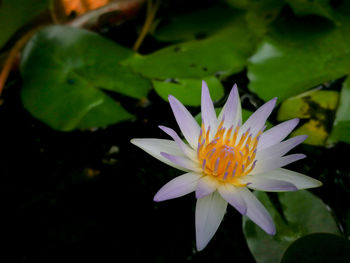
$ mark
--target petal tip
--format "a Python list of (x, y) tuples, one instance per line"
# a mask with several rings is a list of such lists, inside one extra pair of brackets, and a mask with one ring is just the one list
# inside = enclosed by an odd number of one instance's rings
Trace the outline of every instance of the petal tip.
[(136, 146), (138, 146), (138, 139), (133, 138), (133, 139), (130, 140), (130, 143)]
[(153, 199), (153, 201), (158, 202), (162, 201), (157, 194), (156, 194)]
[(206, 246), (206, 244), (200, 244), (197, 240), (196, 245), (196, 247), (198, 252), (202, 251)]
[(300, 135), (300, 140), (299, 138), (300, 143), (302, 143), (310, 136), (306, 135)]
[(274, 228), (268, 231), (267, 230), (267, 234), (271, 235), (272, 236), (276, 234), (276, 229), (274, 226)]
[(176, 99), (174, 96), (169, 94), (168, 97), (168, 99), (169, 103), (173, 103)]

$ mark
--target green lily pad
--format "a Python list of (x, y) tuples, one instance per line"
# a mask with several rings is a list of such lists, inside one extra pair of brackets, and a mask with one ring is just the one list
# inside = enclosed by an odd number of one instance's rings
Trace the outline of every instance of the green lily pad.
[(243, 220), (243, 230), (249, 247), (257, 263), (264, 263), (279, 262), (290, 244), (299, 238), (308, 234), (319, 232), (323, 232), (336, 234), (340, 234), (335, 221), (327, 207), (319, 198), (307, 191), (303, 190), (295, 192), (283, 192), (277, 194), (286, 220), (286, 222), (281, 216), (272, 203), (265, 192), (255, 192), (256, 196), (263, 204), (269, 212), (275, 222), (277, 232), (275, 236), (268, 235), (245, 216)]
[(237, 11), (231, 24), (206, 39), (190, 41), (169, 46), (148, 55), (135, 55), (122, 63), (128, 66), (134, 71), (139, 73), (144, 76), (152, 79), (163, 80), (170, 78), (201, 78), (216, 74), (229, 74), (241, 71), (245, 66), (247, 62), (247, 58), (251, 55), (256, 45), (256, 37), (248, 29), (242, 18), (242, 14)]
[(227, 0), (226, 2), (233, 7), (236, 8), (245, 10), (245, 19), (250, 29), (257, 33), (261, 38), (265, 34), (268, 29), (268, 25), (275, 19), (285, 4), (285, 2), (280, 0), (237, 0)]
[(193, 40), (200, 38), (204, 38), (213, 33), (217, 30), (228, 25), (231, 21), (235, 11), (231, 8), (225, 5), (218, 5), (218, 4), (208, 8), (202, 9), (192, 12), (168, 18), (168, 21), (163, 22), (164, 24), (158, 27), (154, 33), (154, 37), (160, 41), (176, 42)]
[(4, 45), (13, 34), (32, 19), (49, 7), (49, 0), (2, 0), (0, 6), (0, 48)]
[(338, 104), (339, 93), (335, 91), (313, 90), (288, 99), (282, 103), (277, 116), (278, 121), (283, 121), (294, 118), (306, 119), (308, 120), (291, 134), (291, 136), (302, 135), (308, 135), (308, 138), (303, 142), (312, 145), (321, 146), (325, 145), (333, 122), (334, 114)]
[(346, 263), (350, 262), (350, 241), (342, 237), (337, 236), (332, 234), (324, 233), (315, 233), (301, 238), (292, 243), (290, 247), (287, 250), (282, 259), (281, 263), (292, 263), (296, 262), (301, 263)]
[[(201, 94), (202, 80), (198, 79), (176, 79), (175, 83), (171, 82), (152, 80), (155, 91), (165, 100), (168, 101), (168, 95), (172, 95), (181, 101), (184, 105), (193, 106), (199, 106), (201, 103)], [(215, 77), (211, 76), (211, 77), (202, 78), (207, 82), (213, 101), (219, 100), (224, 94), (224, 90), (222, 85), (220, 81)]]
[(336, 113), (336, 117), (334, 122), (332, 131), (328, 141), (329, 143), (333, 143), (339, 141), (350, 143), (350, 80), (349, 78), (344, 82), (340, 95), (339, 106)]
[(348, 74), (350, 67), (350, 54), (348, 50), (350, 42), (349, 36), (350, 24), (344, 17), (344, 22), (339, 28), (324, 20), (314, 18), (299, 18), (289, 19), (281, 18), (274, 22), (272, 29), (266, 36), (256, 52), (249, 60), (248, 67), (249, 89), (260, 97), (265, 100), (275, 96), (282, 100), (298, 94), (318, 85), (328, 81), (333, 80)]
[(339, 25), (340, 25), (339, 16), (333, 8), (331, 7), (330, 0), (312, 0), (314, 1), (306, 0), (286, 0), (286, 2), (290, 5), (293, 10), (295, 14), (303, 16), (304, 15), (318, 15), (326, 18), (329, 19)]
[(276, 7), (280, 7), (284, 5), (284, 1), (276, 0), (226, 0), (227, 3), (233, 7), (247, 10), (266, 10), (273, 9)]
[(21, 93), (23, 105), (31, 114), (51, 127), (58, 130), (67, 131), (78, 128), (89, 128), (109, 125), (132, 117), (122, 106), (110, 98), (103, 90), (117, 92), (135, 98), (144, 98), (152, 87), (150, 81), (132, 72), (128, 69), (119, 65), (119, 61), (131, 56), (133, 52), (89, 31), (62, 26), (51, 26), (40, 31), (30, 40), (23, 52), (21, 63), (21, 73), (24, 83)]

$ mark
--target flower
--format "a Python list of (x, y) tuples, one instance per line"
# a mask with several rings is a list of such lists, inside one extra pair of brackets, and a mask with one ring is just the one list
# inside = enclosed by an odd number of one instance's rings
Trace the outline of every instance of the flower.
[(304, 154), (296, 154), (284, 155), (290, 150), (305, 140), (307, 136), (303, 135), (284, 140), (291, 131), (295, 128), (299, 121), (298, 119), (289, 120), (265, 131), (265, 123), (276, 103), (276, 98), (269, 101), (256, 110), (243, 125), (238, 91), (236, 84), (232, 89), (227, 100), (218, 117), (217, 116), (206, 84), (203, 80), (202, 86), (201, 109), (202, 123), (201, 127), (183, 105), (173, 96), (169, 96), (170, 105), (180, 129), (188, 144), (184, 142), (173, 129), (162, 126), (158, 126), (173, 140), (157, 139), (133, 139), (131, 142), (164, 163), (186, 172), (167, 183), (155, 194), (154, 201), (162, 201), (182, 196), (194, 191), (197, 199), (195, 214), (196, 238), (197, 249), (202, 250), (209, 242), (217, 230), (224, 216), (228, 203), (238, 210), (241, 214), (247, 216), (267, 233), (273, 236), (276, 232), (274, 222), (265, 208), (249, 189), (274, 192), (285, 191), (293, 191), (321, 186), (321, 182), (312, 178), (296, 172), (281, 168), (286, 165), (306, 157)]

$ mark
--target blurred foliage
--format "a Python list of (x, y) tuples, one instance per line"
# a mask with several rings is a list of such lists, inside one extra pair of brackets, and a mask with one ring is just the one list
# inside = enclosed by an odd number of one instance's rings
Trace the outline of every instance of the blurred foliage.
[[(23, 104), (34, 116), (55, 129), (65, 131), (105, 126), (124, 120), (129, 119), (132, 115), (125, 111), (115, 98), (122, 101), (125, 96), (137, 99), (144, 99), (152, 88), (165, 101), (170, 93), (177, 97), (187, 106), (198, 106), (200, 102), (199, 90), (201, 79), (207, 80), (214, 100), (218, 100), (224, 95), (222, 83), (232, 75), (247, 69), (246, 74), (249, 80), (248, 89), (265, 101), (273, 97), (278, 97), (283, 106), (279, 114), (279, 121), (294, 117), (302, 117), (297, 109), (304, 106), (287, 99), (325, 83), (335, 80), (347, 75), (350, 70), (350, 56), (348, 50), (350, 43), (350, 10), (348, 1), (306, 0), (289, 1), (269, 0), (258, 1), (254, 0), (223, 0), (214, 2), (204, 2), (200, 7), (194, 3), (187, 6), (188, 10), (174, 5), (171, 1), (163, 1), (148, 37), (142, 45), (147, 47), (146, 52), (137, 53), (131, 50), (130, 41), (121, 41), (124, 46), (105, 40), (101, 37), (83, 37), (89, 33), (77, 29), (69, 28), (49, 27), (37, 33), (25, 48), (21, 61), (21, 72), (24, 82), (22, 93)], [(336, 127), (332, 133), (333, 121), (337, 107), (337, 90), (331, 92), (332, 107), (327, 109), (326, 116), (315, 112), (322, 108), (314, 109), (315, 114), (294, 134), (305, 133), (310, 136), (306, 143), (317, 145), (339, 141), (349, 142), (346, 134), (350, 134), (343, 108), (348, 99), (344, 88), (341, 97), (341, 107), (338, 111)], [(31, 0), (22, 5), (20, 9), (12, 10), (10, 2), (5, 0), (0, 10), (0, 14), (10, 17), (18, 24), (2, 36), (7, 39), (35, 15), (47, 7), (43, 2)], [(138, 23), (129, 24), (128, 31), (137, 30), (143, 21), (139, 19)], [(29, 4), (39, 12), (28, 12)], [(321, 98), (313, 98), (312, 103), (320, 103)], [(117, 40), (131, 37), (131, 35), (118, 36)], [(110, 91), (120, 94), (115, 96), (104, 91)], [(17, 13), (22, 19), (15, 19)], [(185, 3), (179, 3), (183, 8)]]
[(301, 16), (308, 15), (319, 15), (319, 16), (327, 18), (331, 20), (335, 23), (339, 25), (340, 23), (338, 15), (332, 7), (331, 4), (331, 0), (311, 0), (313, 1), (307, 0), (285, 0), (291, 7), (295, 13), (296, 14)]
[(335, 91), (323, 90), (313, 90), (288, 99), (283, 102), (278, 112), (277, 120), (282, 121), (295, 118), (305, 119), (306, 122), (293, 132), (291, 136), (306, 134), (309, 137), (303, 142), (312, 145), (321, 146), (325, 145), (330, 131), (332, 127), (332, 122), (334, 118), (334, 113), (338, 105), (339, 93)]
[[(329, 210), (326, 206), (319, 198), (307, 191), (306, 190), (294, 192), (286, 192), (276, 193), (279, 202), (273, 202), (269, 198), (267, 193), (258, 191), (255, 194), (269, 212), (275, 222), (277, 234), (273, 236), (268, 235), (260, 228), (246, 217), (244, 217), (243, 224), (243, 230), (249, 247), (257, 262), (258, 263), (264, 263), (279, 262), (290, 244), (301, 237), (311, 233), (323, 232), (336, 234), (340, 234), (337, 226)], [(277, 206), (274, 204), (280, 204)]]
[(348, 77), (347, 79), (344, 83), (340, 94), (340, 100), (338, 109), (336, 113), (336, 117), (334, 123), (334, 124), (331, 135), (330, 134), (329, 142), (332, 143), (339, 141), (350, 143), (350, 80)]
[[(276, 121), (282, 121), (297, 117), (302, 119), (299, 127), (291, 135), (308, 134), (308, 138), (305, 143), (318, 146), (328, 146), (338, 142), (350, 143), (350, 81), (348, 77), (350, 70), (350, 1), (342, 0), (222, 0), (197, 2), (181, 1), (162, 1), (155, 20), (138, 53), (131, 49), (145, 20), (142, 11), (135, 19), (128, 21), (128, 16), (114, 9), (112, 14), (103, 12), (103, 24), (96, 23), (89, 31), (65, 25), (48, 26), (37, 32), (27, 44), (20, 56), (20, 72), (22, 79), (21, 97), (23, 105), (33, 116), (54, 129), (64, 131), (102, 127), (139, 117), (134, 107), (146, 107), (156, 94), (166, 102), (169, 94), (174, 95), (187, 106), (200, 106), (201, 79), (207, 81), (213, 100), (218, 103), (232, 85), (231, 80), (237, 80), (235, 73), (248, 79), (240, 89), (243, 104), (252, 98), (258, 102), (254, 107), (274, 97), (278, 97), (281, 102)], [(262, 192), (255, 193), (269, 210), (277, 226), (277, 235), (272, 237), (266, 234), (256, 225), (245, 218), (243, 224), (244, 233), (249, 247), (258, 263), (283, 262), (294, 262), (298, 255), (298, 262), (334, 261), (341, 253), (341, 249), (348, 251), (349, 244), (335, 235), (318, 235), (310, 234), (317, 232), (340, 233), (330, 211), (321, 200), (309, 192), (303, 191), (292, 193), (280, 193), (270, 196)], [(0, 46), (3, 57), (26, 31), (43, 23), (37, 19), (40, 14), (49, 13), (55, 17), (48, 0), (2, 0), (0, 4)], [(85, 13), (78, 25), (82, 26), (89, 19), (100, 20)], [(78, 12), (71, 10), (68, 17), (59, 22), (71, 21)], [(243, 121), (251, 115), (251, 111), (242, 109)], [(135, 15), (135, 10), (130, 8), (128, 15)], [(335, 169), (334, 173), (343, 174), (346, 182), (345, 173)], [(347, 224), (350, 229), (350, 217), (348, 212)], [(314, 257), (316, 247), (320, 257)], [(152, 118), (150, 113), (143, 121)], [(134, 1), (138, 6), (143, 1)], [(200, 122), (200, 114), (195, 118)]]
[(306, 19), (293, 17), (294, 19), (282, 18), (275, 22), (269, 33), (267, 34), (254, 55), (249, 60), (248, 70), (249, 84), (249, 89), (265, 100), (275, 96), (282, 100), (300, 93), (325, 82), (336, 79), (343, 76), (349, 72), (350, 66), (350, 55), (348, 51), (348, 47), (350, 43), (347, 32), (350, 28), (350, 24), (335, 27), (328, 22), (318, 18)]
[(220, 5), (216, 5), (216, 6), (209, 8), (200, 9), (193, 12), (182, 14), (164, 19), (156, 29), (153, 35), (156, 39), (160, 41), (171, 42), (176, 42), (187, 41), (204, 38), (220, 29), (228, 26), (231, 21), (234, 20), (235, 16), (233, 16), (233, 10), (224, 6)]
[(136, 55), (125, 62), (130, 68), (146, 77), (163, 79), (170, 78), (201, 78), (218, 73), (226, 75), (239, 72), (245, 67), (247, 59), (252, 53), (255, 47), (255, 36), (249, 32), (240, 13), (232, 11), (233, 20), (230, 24), (205, 39), (189, 41), (168, 46), (153, 53), (145, 56)]
[(14, 33), (42, 12), (48, 9), (49, 3), (50, 0), (2, 0), (0, 3), (0, 48), (12, 37)]
[[(183, 104), (191, 106), (200, 106), (201, 102), (201, 79), (175, 79), (177, 80), (172, 82), (170, 81), (162, 81), (152, 80), (155, 91), (165, 100), (168, 100), (168, 96), (172, 95), (179, 99)], [(224, 91), (223, 87), (221, 83), (217, 78), (212, 76), (203, 78), (206, 82), (210, 91), (213, 101), (219, 100), (224, 95)], [(189, 88), (193, 90), (193, 94), (189, 97), (188, 93)]]
[(292, 263), (296, 262), (301, 263), (314, 263), (325, 262), (342, 263), (346, 263), (350, 261), (350, 241), (342, 237), (337, 236), (332, 234), (324, 233), (315, 233), (301, 238), (291, 244), (291, 245), (287, 250), (282, 259), (281, 263)]
[(36, 117), (57, 130), (68, 131), (77, 128), (89, 128), (111, 124), (132, 117), (123, 108), (106, 94), (102, 90), (117, 92), (135, 98), (141, 98), (145, 96), (151, 87), (150, 81), (132, 72), (128, 69), (118, 65), (118, 61), (133, 55), (132, 51), (116, 44), (93, 33), (84, 30), (61, 26), (47, 27), (36, 34), (27, 45), (23, 53), (21, 64), (21, 72), (24, 82), (21, 95), (24, 107)]

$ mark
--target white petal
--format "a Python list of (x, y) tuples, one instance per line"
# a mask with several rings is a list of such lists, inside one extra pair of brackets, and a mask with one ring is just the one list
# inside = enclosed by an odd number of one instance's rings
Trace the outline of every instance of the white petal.
[(227, 129), (229, 129), (232, 125), (234, 128), (237, 124), (241, 125), (242, 114), (241, 107), (237, 85), (235, 84), (231, 90), (231, 91), (227, 100), (219, 115), (218, 120), (218, 126), (223, 119), (224, 117), (224, 122), (223, 126)]
[(295, 185), (290, 182), (285, 181), (281, 180), (268, 178), (264, 177), (260, 177), (260, 175), (253, 175), (255, 176), (248, 175), (241, 179), (242, 184), (243, 183), (247, 183), (249, 188), (256, 190), (273, 192), (290, 191), (295, 191), (299, 189), (295, 186)]
[(322, 184), (323, 183), (311, 177), (292, 171), (283, 168), (279, 168), (269, 172), (256, 175), (256, 177), (275, 179), (283, 181), (289, 182), (296, 186), (299, 190), (304, 189), (312, 188), (321, 186)]
[(198, 139), (200, 132), (200, 128), (198, 124), (191, 114), (189, 112), (182, 104), (180, 101), (179, 101), (174, 97), (170, 95), (168, 98), (171, 107), (177, 122), (179, 126), (182, 133), (187, 141), (192, 147), (193, 149), (197, 149)]
[(265, 124), (267, 119), (271, 113), (276, 103), (277, 99), (278, 98), (275, 98), (267, 102), (255, 111), (242, 126), (240, 130), (242, 134), (248, 130), (250, 127), (250, 133), (254, 135), (256, 135), (263, 128)]
[(166, 133), (173, 138), (173, 140), (177, 143), (179, 147), (183, 152), (186, 155), (191, 159), (194, 161), (197, 161), (196, 152), (183, 142), (176, 132), (172, 129), (164, 126), (159, 126), (159, 128), (163, 130)]
[(246, 214), (251, 220), (262, 228), (266, 233), (270, 235), (274, 235), (276, 232), (275, 226), (273, 221), (270, 215), (263, 205), (260, 202), (248, 188), (242, 187), (242, 189), (241, 193), (244, 200), (247, 206), (247, 214)]
[(258, 150), (257, 153), (256, 158), (257, 160), (261, 160), (273, 158), (280, 157), (282, 156), (301, 143), (307, 138), (307, 135), (301, 135), (289, 139), (266, 148), (262, 150)]
[(240, 193), (240, 188), (242, 187), (236, 187), (230, 184), (221, 184), (218, 189), (218, 191), (223, 198), (243, 215), (245, 215), (247, 210), (247, 208), (243, 198), (242, 197)]
[(223, 218), (227, 207), (227, 203), (216, 190), (215, 192), (203, 198), (197, 199), (196, 210), (195, 214), (196, 230), (196, 238), (197, 250), (199, 251), (205, 248), (205, 247), (214, 235), (216, 232)]
[(216, 190), (218, 186), (218, 181), (210, 176), (203, 176), (198, 182), (198, 184), (196, 190), (196, 198), (202, 198), (210, 194)]
[(209, 126), (211, 130), (211, 136), (213, 133), (214, 135), (217, 128), (217, 119), (216, 114), (212, 100), (210, 96), (209, 90), (204, 80), (202, 82), (201, 109), (202, 122), (205, 124), (205, 128), (207, 131)]
[(173, 167), (187, 172), (188, 170), (172, 162), (163, 156), (162, 157), (161, 152), (164, 152), (172, 154), (178, 156), (184, 156), (183, 152), (181, 150), (175, 142), (171, 140), (147, 138), (145, 139), (132, 139), (130, 142), (139, 147), (146, 152), (159, 160)]
[(201, 175), (196, 173), (187, 173), (173, 179), (163, 186), (157, 193), (154, 198), (154, 201), (158, 201), (157, 202), (171, 199), (179, 197), (185, 195), (194, 191)]
[(260, 161), (258, 159), (255, 167), (250, 174), (252, 175), (257, 174), (263, 173), (274, 170), (274, 169), (282, 167), (298, 160), (302, 159), (306, 157), (304, 154), (293, 154), (289, 155), (277, 158), (272, 158)]
[(257, 147), (258, 150), (261, 150), (280, 142), (290, 134), (292, 130), (296, 127), (299, 122), (299, 119), (293, 119), (279, 124), (263, 133), (260, 138), (259, 143)]
[(201, 172), (201, 168), (199, 167), (198, 163), (196, 163), (186, 157), (179, 156), (173, 155), (163, 152), (160, 153), (160, 154), (174, 164), (186, 170), (190, 171)]

